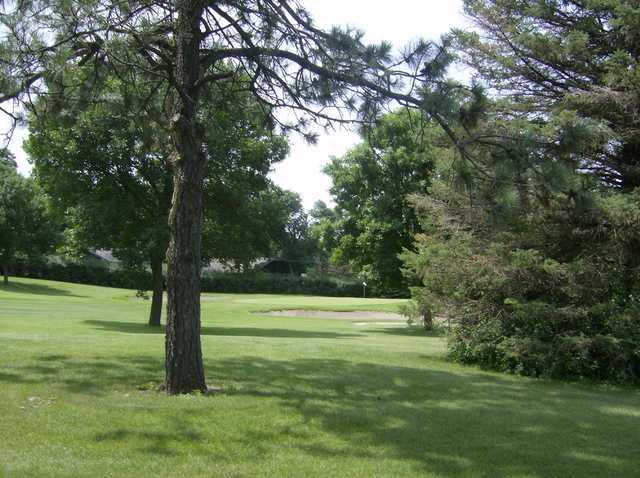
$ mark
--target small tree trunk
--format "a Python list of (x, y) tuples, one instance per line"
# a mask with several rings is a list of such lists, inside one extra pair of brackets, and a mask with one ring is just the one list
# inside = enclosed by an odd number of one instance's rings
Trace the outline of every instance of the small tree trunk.
[(3, 281), (5, 285), (8, 285), (9, 281), (9, 278), (8, 267), (6, 263), (4, 263), (2, 267), (3, 273), (4, 278)]
[(428, 331), (433, 330), (434, 326), (433, 319), (433, 315), (431, 310), (427, 310), (423, 312), (423, 324), (424, 328)]
[(167, 253), (167, 284), (168, 298), (166, 336), (166, 366), (165, 387), (169, 394), (189, 393), (196, 390), (206, 391), (206, 387), (201, 348), (200, 300), (201, 238), (203, 221), (202, 190), (202, 178), (205, 160), (202, 144), (203, 131), (197, 120), (198, 90), (197, 83), (200, 77), (199, 51), (201, 38), (200, 27), (203, 2), (196, 0), (184, 0), (176, 2), (178, 13), (175, 32), (176, 46), (175, 86), (172, 100), (171, 133), (175, 150), (172, 160), (173, 170), (173, 193), (171, 210), (169, 216), (170, 241)]
[(152, 301), (149, 319), (149, 325), (157, 327), (161, 326), (161, 319), (163, 296), (163, 285), (164, 279), (162, 273), (162, 257), (152, 259), (151, 266), (152, 272), (153, 292)]

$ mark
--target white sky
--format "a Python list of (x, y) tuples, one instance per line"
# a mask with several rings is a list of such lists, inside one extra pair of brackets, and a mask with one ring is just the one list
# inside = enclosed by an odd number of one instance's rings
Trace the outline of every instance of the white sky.
[[(318, 25), (327, 28), (333, 25), (350, 25), (365, 31), (365, 41), (373, 43), (385, 40), (391, 42), (395, 48), (400, 48), (409, 42), (419, 38), (436, 39), (452, 27), (464, 25), (461, 0), (396, 0), (392, 2), (385, 0), (303, 0), (303, 4), (307, 7)], [(322, 173), (322, 169), (332, 156), (340, 156), (358, 142), (358, 135), (343, 128), (327, 133), (320, 131), (319, 141), (314, 145), (307, 145), (303, 139), (296, 135), (291, 136), (291, 151), (289, 157), (277, 165), (271, 175), (275, 183), (286, 189), (292, 190), (300, 194), (306, 209), (311, 208), (317, 199), (332, 203), (328, 192), (330, 185), (330, 179)], [(16, 156), (20, 172), (27, 175), (31, 169), (21, 148), (26, 132), (20, 129), (15, 134), (10, 148)], [(0, 120), (0, 129), (3, 125), (4, 121)]]
[[(325, 28), (335, 25), (351, 25), (362, 30), (366, 33), (364, 41), (374, 43), (385, 40), (390, 42), (398, 50), (411, 41), (419, 38), (430, 39), (437, 39), (454, 26), (461, 26), (465, 23), (462, 14), (462, 0), (396, 0), (392, 2), (385, 0), (302, 0), (318, 25)], [(332, 204), (328, 190), (331, 185), (330, 179), (322, 173), (322, 169), (332, 156), (341, 156), (360, 140), (356, 133), (343, 129), (326, 134), (321, 130), (318, 144), (308, 146), (303, 139), (296, 135), (291, 136), (291, 151), (287, 159), (277, 165), (271, 176), (275, 183), (284, 188), (298, 192), (301, 196), (306, 209), (310, 209), (316, 200), (324, 200), (327, 204)]]

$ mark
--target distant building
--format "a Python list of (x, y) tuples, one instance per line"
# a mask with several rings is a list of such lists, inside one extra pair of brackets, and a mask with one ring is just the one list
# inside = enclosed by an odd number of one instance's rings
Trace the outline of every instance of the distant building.
[(254, 265), (254, 269), (260, 271), (269, 273), (301, 275), (307, 270), (307, 262), (291, 260), (278, 257), (275, 258), (266, 259)]
[(116, 265), (120, 263), (120, 260), (116, 258), (110, 250), (98, 249), (90, 249), (87, 254), (89, 258), (93, 258), (96, 260), (106, 262), (106, 263)]

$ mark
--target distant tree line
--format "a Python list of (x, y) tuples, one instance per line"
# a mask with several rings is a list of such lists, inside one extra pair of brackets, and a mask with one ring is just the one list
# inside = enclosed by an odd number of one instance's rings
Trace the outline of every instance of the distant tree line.
[(4, 285), (9, 282), (9, 273), (15, 261), (25, 257), (36, 257), (53, 250), (59, 239), (60, 231), (52, 217), (49, 200), (40, 188), (32, 179), (21, 176), (17, 171), (17, 166), (14, 156), (6, 149), (0, 149), (0, 265), (2, 272)]

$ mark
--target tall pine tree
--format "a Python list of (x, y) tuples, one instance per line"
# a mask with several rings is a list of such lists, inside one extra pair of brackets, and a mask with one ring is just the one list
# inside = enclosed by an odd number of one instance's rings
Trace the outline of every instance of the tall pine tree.
[[(173, 177), (173, 193), (169, 217), (168, 280), (168, 319), (166, 341), (166, 385), (168, 393), (180, 393), (206, 389), (200, 339), (200, 277), (203, 218), (202, 184), (207, 157), (204, 153), (201, 97), (213, 82), (234, 82), (238, 88), (251, 91), (258, 99), (272, 108), (287, 107), (297, 111), (297, 121), (288, 127), (303, 129), (310, 119), (326, 122), (339, 121), (356, 108), (365, 116), (375, 113), (379, 105), (393, 99), (418, 105), (424, 103), (411, 92), (412, 79), (426, 78), (425, 60), (434, 59), (430, 45), (420, 43), (397, 59), (388, 44), (366, 45), (362, 42), (363, 33), (352, 29), (322, 30), (315, 26), (309, 14), (294, 0), (215, 1), (189, 0), (137, 2), (38, 0), (3, 5), (0, 56), (0, 104), (16, 100), (28, 107), (30, 99), (43, 91), (42, 78), (64, 77), (64, 69), (70, 64), (98, 64), (144, 71), (157, 85), (166, 85), (168, 93), (163, 113), (168, 125), (172, 142), (171, 168)], [(100, 77), (80, 83), (65, 83), (66, 95), (99, 90)]]

